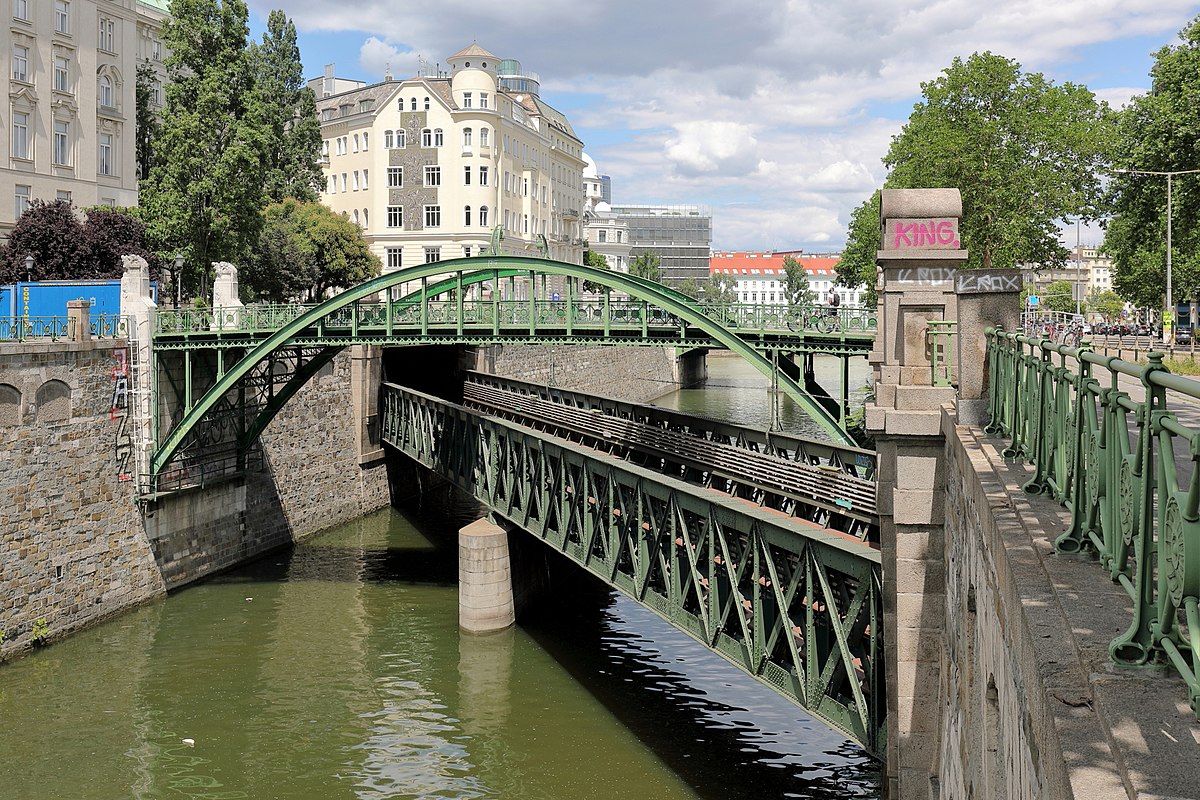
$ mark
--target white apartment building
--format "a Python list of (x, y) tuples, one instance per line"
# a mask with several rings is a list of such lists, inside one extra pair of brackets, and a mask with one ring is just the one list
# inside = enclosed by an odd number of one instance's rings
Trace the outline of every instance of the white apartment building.
[(826, 304), (831, 294), (837, 294), (842, 305), (858, 306), (867, 288), (865, 284), (850, 288), (837, 285), (836, 265), (840, 259), (835, 256), (816, 256), (795, 252), (714, 252), (710, 259), (710, 272), (711, 276), (728, 275), (734, 279), (738, 303), (786, 305), (786, 271), (783, 265), (784, 258), (792, 255), (806, 270), (810, 290), (814, 293), (817, 303)]
[[(539, 98), (534, 81), (523, 84), (524, 91), (513, 90), (504, 80), (516, 62), (502, 61), (475, 43), (447, 59), (448, 73), (424, 68), (421, 75), (401, 81), (390, 80), (327, 96), (318, 91), (317, 111), (321, 122), (325, 184), (321, 196), (325, 205), (360, 224), (368, 243), (389, 271), (432, 261), (480, 255), (496, 236), (504, 253), (538, 255), (573, 263), (582, 263), (583, 147), (565, 116)], [(321, 83), (340, 86), (328, 71)]]
[(0, 148), (5, 155), (0, 165), (0, 235), (9, 230), (33, 199), (66, 199), (81, 207), (96, 205), (134, 206), (138, 199), (135, 151), (135, 98), (137, 65), (148, 58), (161, 75), (165, 52), (159, 36), (170, 0), (5, 0), (11, 21), (1, 34), (8, 60), (7, 100), (0, 109)]
[(585, 162), (583, 174), (584, 198), (584, 224), (587, 249), (603, 255), (610, 269), (625, 272), (629, 271), (631, 244), (627, 222), (613, 213), (609, 204), (604, 199), (604, 178), (598, 174), (595, 162), (585, 153), (583, 157)]

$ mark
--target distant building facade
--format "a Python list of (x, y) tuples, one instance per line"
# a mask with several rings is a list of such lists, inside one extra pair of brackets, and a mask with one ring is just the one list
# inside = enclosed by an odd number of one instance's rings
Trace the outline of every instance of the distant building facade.
[(170, 0), (7, 0), (10, 22), (1, 35), (8, 58), (4, 123), (0, 128), (0, 147), (5, 155), (0, 165), (0, 233), (8, 231), (34, 198), (44, 200), (66, 199), (80, 207), (96, 205), (135, 206), (138, 201), (135, 120), (137, 67), (148, 60), (159, 77), (152, 87), (152, 105), (161, 105), (164, 50), (161, 38), (162, 24), (167, 15)]
[(508, 254), (545, 255), (556, 260), (581, 264), (583, 251), (582, 212), (584, 205), (582, 144), (566, 117), (539, 98), (536, 82), (526, 78), (525, 91), (516, 91), (503, 79), (505, 62), (475, 44), (448, 58), (448, 72), (424, 68), (417, 77), (368, 85), (338, 80), (327, 67), (325, 76), (309, 83), (336, 89), (351, 85), (348, 91), (318, 97), (317, 108), (323, 139), (322, 161), (325, 183), (320, 199), (330, 208), (357, 222), (387, 272), (432, 261), (480, 255), (495, 239)]
[(587, 248), (604, 256), (610, 269), (628, 273), (631, 247), (627, 222), (613, 214), (610, 206), (604, 198), (604, 176), (598, 175), (595, 162), (584, 153), (585, 165), (583, 174), (584, 192), (584, 226)]
[(623, 205), (615, 204), (610, 206), (612, 215), (627, 224), (631, 246), (631, 260), (645, 253), (657, 254), (660, 260), (660, 271), (663, 282), (677, 284), (689, 278), (701, 283), (708, 279), (712, 236), (712, 214), (707, 207), (692, 205)]
[(836, 268), (841, 256), (833, 255), (811, 255), (798, 251), (769, 251), (763, 252), (735, 251), (713, 252), (710, 262), (710, 276), (726, 275), (734, 279), (738, 303), (786, 305), (786, 272), (783, 262), (789, 256), (795, 258), (806, 271), (809, 288), (818, 304), (827, 304), (831, 295), (836, 294), (841, 304), (849, 306), (860, 305), (867, 288), (865, 284), (854, 287), (838, 286)]

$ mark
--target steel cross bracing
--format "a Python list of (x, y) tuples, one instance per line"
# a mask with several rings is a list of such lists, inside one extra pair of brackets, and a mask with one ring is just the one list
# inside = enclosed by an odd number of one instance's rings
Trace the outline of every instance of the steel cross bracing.
[(817, 526), (665, 476), (569, 442), (389, 383), (383, 387), (382, 438), (386, 443), (460, 486), (490, 507), (495, 516), (534, 535), (850, 737), (877, 756), (884, 752), (885, 710), (880, 555), (877, 550)]
[[(621, 273), (547, 260), (500, 256), (419, 265), (383, 275), (315, 306), (225, 309), (213, 313), (161, 311), (155, 315), (154, 353), (163, 365), (178, 352), (176, 407), (164, 408), (165, 398), (158, 397), (156, 448), (151, 459), (149, 484), (154, 492), (169, 488), (160, 477), (187, 471), (172, 461), (191, 443), (214, 435), (194, 431), (233, 413), (244, 415), (219, 438), (229, 448), (221, 463), (238, 470), (255, 445), (256, 437), (295, 392), (340, 349), (350, 344), (415, 344), (508, 342), (636, 344), (730, 349), (776, 383), (836, 442), (854, 444), (837, 419), (794, 378), (782, 372), (766, 353), (781, 350), (865, 354), (874, 332), (815, 334), (810, 331), (767, 330), (767, 311), (778, 315), (773, 325), (783, 328), (777, 307), (761, 307), (749, 318), (734, 306), (706, 306), (670, 288)], [(245, 383), (267, 368), (281, 350), (314, 354), (290, 379), (267, 381), (267, 394)], [(598, 302), (599, 316), (585, 310), (579, 287), (585, 280), (608, 288)], [(566, 300), (547, 300), (547, 278), (559, 281)], [(377, 303), (372, 299), (395, 290), (406, 292), (399, 302)], [(529, 296), (519, 300), (499, 300), (501, 294), (524, 291)], [(632, 301), (615, 301), (612, 291), (628, 294)], [(873, 317), (860, 316), (861, 327), (873, 326)], [(469, 300), (469, 291), (489, 299)]]
[[(860, 541), (878, 542), (878, 520), (874, 482), (832, 467), (816, 465), (801, 457), (802, 449), (797, 449), (795, 458), (779, 452), (768, 453), (694, 434), (696, 423), (679, 414), (681, 424), (669, 427), (606, 413), (595, 407), (583, 407), (543, 398), (535, 386), (476, 373), (464, 384), (464, 404), (469, 408), (577, 442), (677, 478), (723, 492), (854, 537)], [(834, 444), (826, 448), (841, 451)]]

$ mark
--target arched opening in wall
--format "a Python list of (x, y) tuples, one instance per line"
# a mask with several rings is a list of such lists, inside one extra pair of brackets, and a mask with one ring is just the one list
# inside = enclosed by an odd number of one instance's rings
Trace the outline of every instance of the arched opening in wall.
[(69, 385), (61, 381), (55, 380), (48, 380), (38, 389), (36, 395), (36, 420), (42, 423), (60, 421), (68, 419), (70, 415), (71, 389)]
[(16, 387), (6, 384), (0, 384), (0, 427), (19, 425), (21, 419), (21, 393)]

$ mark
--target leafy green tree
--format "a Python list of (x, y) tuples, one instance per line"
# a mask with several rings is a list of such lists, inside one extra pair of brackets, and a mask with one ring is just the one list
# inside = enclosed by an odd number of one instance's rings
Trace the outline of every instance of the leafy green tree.
[[(590, 267), (597, 269), (606, 270), (610, 269), (607, 259), (601, 254), (595, 251), (589, 250), (584, 251), (584, 265)], [(587, 292), (599, 293), (605, 291), (605, 286), (597, 282), (586, 280), (583, 283), (583, 289)]]
[[(1148, 93), (1136, 97), (1119, 114), (1119, 139), (1110, 188), (1114, 217), (1107, 225), (1103, 249), (1115, 260), (1114, 287), (1121, 296), (1140, 307), (1163, 308), (1165, 295), (1167, 177), (1163, 176), (1120, 172), (1124, 169), (1165, 172), (1195, 169), (1200, 145), (1200, 107), (1195, 100), (1200, 92), (1200, 17), (1196, 17), (1180, 33), (1178, 45), (1161, 47), (1150, 70), (1151, 87)], [(1183, 300), (1200, 294), (1200, 176), (1184, 174), (1173, 177), (1172, 275), (1174, 300)]]
[(265, 168), (269, 162), (270, 125), (259, 92), (255, 91), (254, 71), (247, 52), (248, 14), (244, 0), (173, 0), (169, 17), (164, 21), (163, 38), (171, 53), (165, 62), (170, 76), (159, 136), (154, 141), (152, 171), (141, 187), (141, 200), (152, 241), (159, 252), (182, 251), (185, 257), (184, 288), (190, 294), (206, 284), (211, 262), (223, 260), (245, 265), (262, 228)]
[(305, 84), (295, 25), (282, 10), (270, 11), (262, 43), (251, 46), (249, 56), (254, 75), (257, 100), (267, 126), (267, 158), (264, 177), (264, 191), (271, 201), (278, 202), (287, 197), (313, 202), (318, 199), (323, 176), (319, 163), (321, 143), (320, 124), (316, 114), (315, 95)]
[(1044, 310), (1063, 312), (1074, 312), (1076, 306), (1073, 298), (1071, 281), (1059, 280), (1051, 283), (1043, 290), (1041, 303)]
[(630, 263), (629, 273), (634, 276), (653, 281), (660, 281), (661, 277), (660, 264), (660, 259), (658, 255), (653, 253), (646, 252), (640, 254), (633, 259)]
[(682, 293), (694, 299), (699, 299), (700, 295), (700, 285), (694, 277), (689, 277), (682, 281), (676, 289)]
[(880, 193), (876, 191), (852, 212), (846, 245), (836, 268), (839, 284), (851, 288), (866, 284), (867, 290), (863, 300), (865, 305), (871, 306), (876, 305), (877, 253), (881, 246), (880, 233)]
[(104, 207), (94, 207), (86, 210), (86, 217), (82, 228), (89, 252), (90, 269), (97, 278), (120, 278), (123, 272), (122, 255), (137, 255), (146, 259), (152, 276), (158, 276), (161, 271), (161, 261), (155, 253), (148, 249), (146, 241), (146, 225), (131, 209)]
[(785, 256), (783, 260), (784, 276), (784, 295), (790, 309), (812, 305), (815, 301), (815, 294), (811, 288), (807, 270), (803, 266), (798, 260), (791, 256)]
[(270, 205), (263, 211), (264, 223), (256, 254), (242, 274), (242, 284), (250, 298), (280, 301), (295, 299), (304, 296), (310, 299), (320, 298), (330, 289), (354, 286), (380, 274), (381, 262), (370, 250), (357, 225), (319, 203), (305, 203), (288, 197), (283, 202)]
[(157, 80), (157, 73), (148, 60), (137, 67), (135, 90), (135, 154), (138, 180), (145, 180), (150, 174), (153, 161), (152, 146), (159, 130), (159, 119), (152, 103), (154, 85)]
[(1124, 302), (1118, 294), (1111, 290), (1107, 290), (1089, 299), (1089, 308), (1100, 314), (1105, 320), (1110, 322), (1119, 318), (1124, 308)]
[[(900, 134), (894, 137), (884, 163), (891, 170), (885, 185), (890, 188), (956, 187), (962, 192), (963, 215), (959, 233), (969, 253), (968, 267), (1003, 268), (1021, 264), (1062, 265), (1069, 254), (1059, 242), (1059, 221), (1069, 216), (1095, 220), (1101, 213), (1103, 200), (1099, 178), (1108, 168), (1116, 136), (1115, 115), (1084, 86), (1070, 83), (1055, 85), (1038, 73), (1025, 73), (1018, 62), (987, 52), (955, 60), (937, 79), (922, 84), (923, 95)], [(860, 256), (854, 268), (864, 277)]]
[(717, 305), (727, 305), (737, 301), (736, 280), (731, 274), (718, 273), (710, 276), (704, 287), (703, 298), (705, 303)]

